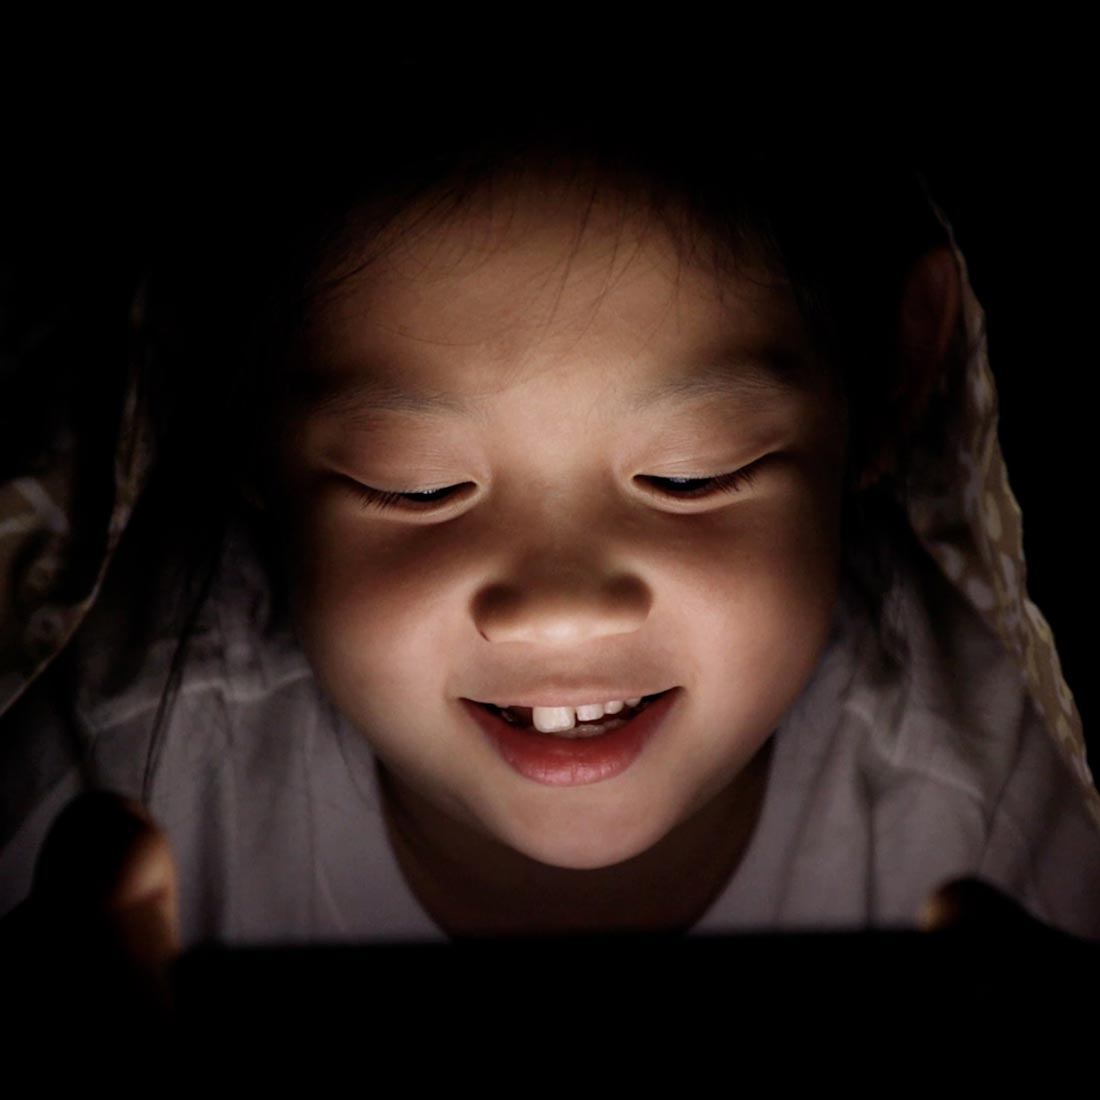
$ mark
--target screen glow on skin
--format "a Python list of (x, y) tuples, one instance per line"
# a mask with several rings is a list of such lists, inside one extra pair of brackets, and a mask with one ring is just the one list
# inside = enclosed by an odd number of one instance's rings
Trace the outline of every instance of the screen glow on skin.
[[(325, 692), (369, 742), (394, 788), (424, 808), (423, 836), (440, 835), (443, 821), (469, 845), (496, 846), (555, 869), (601, 869), (658, 849), (668, 835), (728, 791), (809, 681), (826, 644), (838, 588), (845, 407), (811, 346), (789, 290), (748, 270), (723, 276), (683, 255), (664, 226), (605, 202), (544, 186), (476, 198), (446, 219), (407, 219), (373, 260), (313, 311), (305, 360), (335, 396), (292, 411), (282, 464), (295, 615), (303, 645)], [(645, 694), (679, 686), (681, 697), (669, 719), (627, 771), (601, 782), (547, 787), (515, 772), (471, 723), (459, 700), (505, 701), (532, 685), (598, 676)], [(691, 500), (661, 493), (649, 478), (719, 477), (755, 463), (752, 483)], [(360, 498), (358, 485), (400, 493), (464, 486), (433, 508), (375, 507)], [(768, 362), (787, 363), (786, 376), (774, 377)]]

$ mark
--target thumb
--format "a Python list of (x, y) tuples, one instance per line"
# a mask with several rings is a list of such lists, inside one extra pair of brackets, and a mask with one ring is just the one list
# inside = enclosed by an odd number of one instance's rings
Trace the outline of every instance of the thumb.
[(95, 791), (79, 795), (62, 811), (45, 840), (36, 867), (31, 898), (40, 940), (49, 938), (57, 962), (93, 985), (103, 978), (110, 987), (114, 998), (134, 1010), (169, 1007), (168, 969), (180, 950), (177, 869), (166, 836), (141, 804), (109, 792)]
[(962, 878), (945, 883), (926, 900), (919, 918), (920, 928), (925, 931), (967, 931), (1024, 934), (1056, 934), (1055, 930), (1033, 917), (1013, 899), (993, 886), (977, 878)]

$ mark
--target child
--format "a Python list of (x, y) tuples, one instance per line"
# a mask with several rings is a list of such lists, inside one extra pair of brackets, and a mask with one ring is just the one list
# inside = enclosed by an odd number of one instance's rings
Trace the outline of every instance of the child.
[(1045, 622), (1025, 596), (1019, 520), (995, 439), (995, 401), (977, 306), (948, 231), (904, 173), (826, 173), (811, 154), (723, 154), (663, 128), (520, 126), (485, 133), (439, 107), (421, 126), (371, 131), (372, 160), (363, 171), (319, 167), (316, 192), (245, 195), (222, 226), (190, 221), (152, 268), (137, 318), (140, 362), (123, 414), (107, 571), (38, 652), (31, 674), (8, 675), (1, 748), (29, 780), (4, 807), (3, 906), (25, 897), (43, 836), (67, 800), (88, 785), (139, 798), (167, 835), (178, 868), (182, 944), (399, 940), (538, 932), (708, 932), (913, 926), (936, 887), (963, 874), (984, 877), (1042, 920), (1082, 936), (1100, 935), (1100, 820), (1075, 714)]

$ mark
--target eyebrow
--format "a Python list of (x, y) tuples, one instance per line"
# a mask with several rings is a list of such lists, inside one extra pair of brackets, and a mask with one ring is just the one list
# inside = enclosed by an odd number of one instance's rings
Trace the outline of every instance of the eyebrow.
[(341, 419), (353, 419), (369, 415), (373, 412), (396, 412), (470, 414), (477, 411), (475, 402), (452, 393), (421, 389), (411, 390), (400, 387), (388, 380), (370, 376), (345, 378), (338, 375), (312, 375), (295, 387), (295, 397), (302, 401), (306, 414), (331, 416)]
[(718, 356), (707, 357), (702, 365), (689, 372), (646, 390), (635, 396), (628, 406), (630, 413), (640, 413), (657, 404), (672, 402), (676, 403), (758, 395), (779, 395), (793, 393), (806, 386), (808, 379), (808, 366), (802, 357), (785, 349), (774, 348), (761, 352), (750, 352), (740, 349)]
[[(742, 349), (707, 358), (702, 366), (636, 394), (627, 404), (629, 414), (639, 414), (660, 403), (686, 403), (735, 397), (791, 394), (806, 385), (808, 372), (804, 358), (785, 349), (773, 348), (763, 352), (749, 352)], [(370, 375), (342, 376), (338, 374), (313, 373), (297, 377), (293, 395), (307, 416), (329, 417), (351, 423), (371, 421), (373, 414), (390, 412), (435, 415), (478, 417), (485, 413), (479, 399), (436, 390), (404, 388), (388, 379)]]

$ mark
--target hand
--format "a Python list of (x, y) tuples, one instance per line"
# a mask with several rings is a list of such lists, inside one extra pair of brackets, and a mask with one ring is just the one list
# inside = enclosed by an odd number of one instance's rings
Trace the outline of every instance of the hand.
[(0, 923), (0, 949), (3, 955), (10, 1004), (17, 1002), (22, 1024), (32, 1030), (75, 1029), (78, 1033), (121, 1026), (152, 1034), (162, 1027), (171, 1008), (169, 972), (180, 950), (177, 871), (166, 837), (140, 804), (105, 791), (80, 794), (62, 811), (47, 836), (38, 859), (30, 897)]
[(944, 931), (989, 932), (1069, 938), (1067, 935), (1034, 918), (1018, 903), (1000, 890), (977, 878), (960, 878), (944, 885), (930, 895), (922, 909), (919, 922), (922, 931)]

